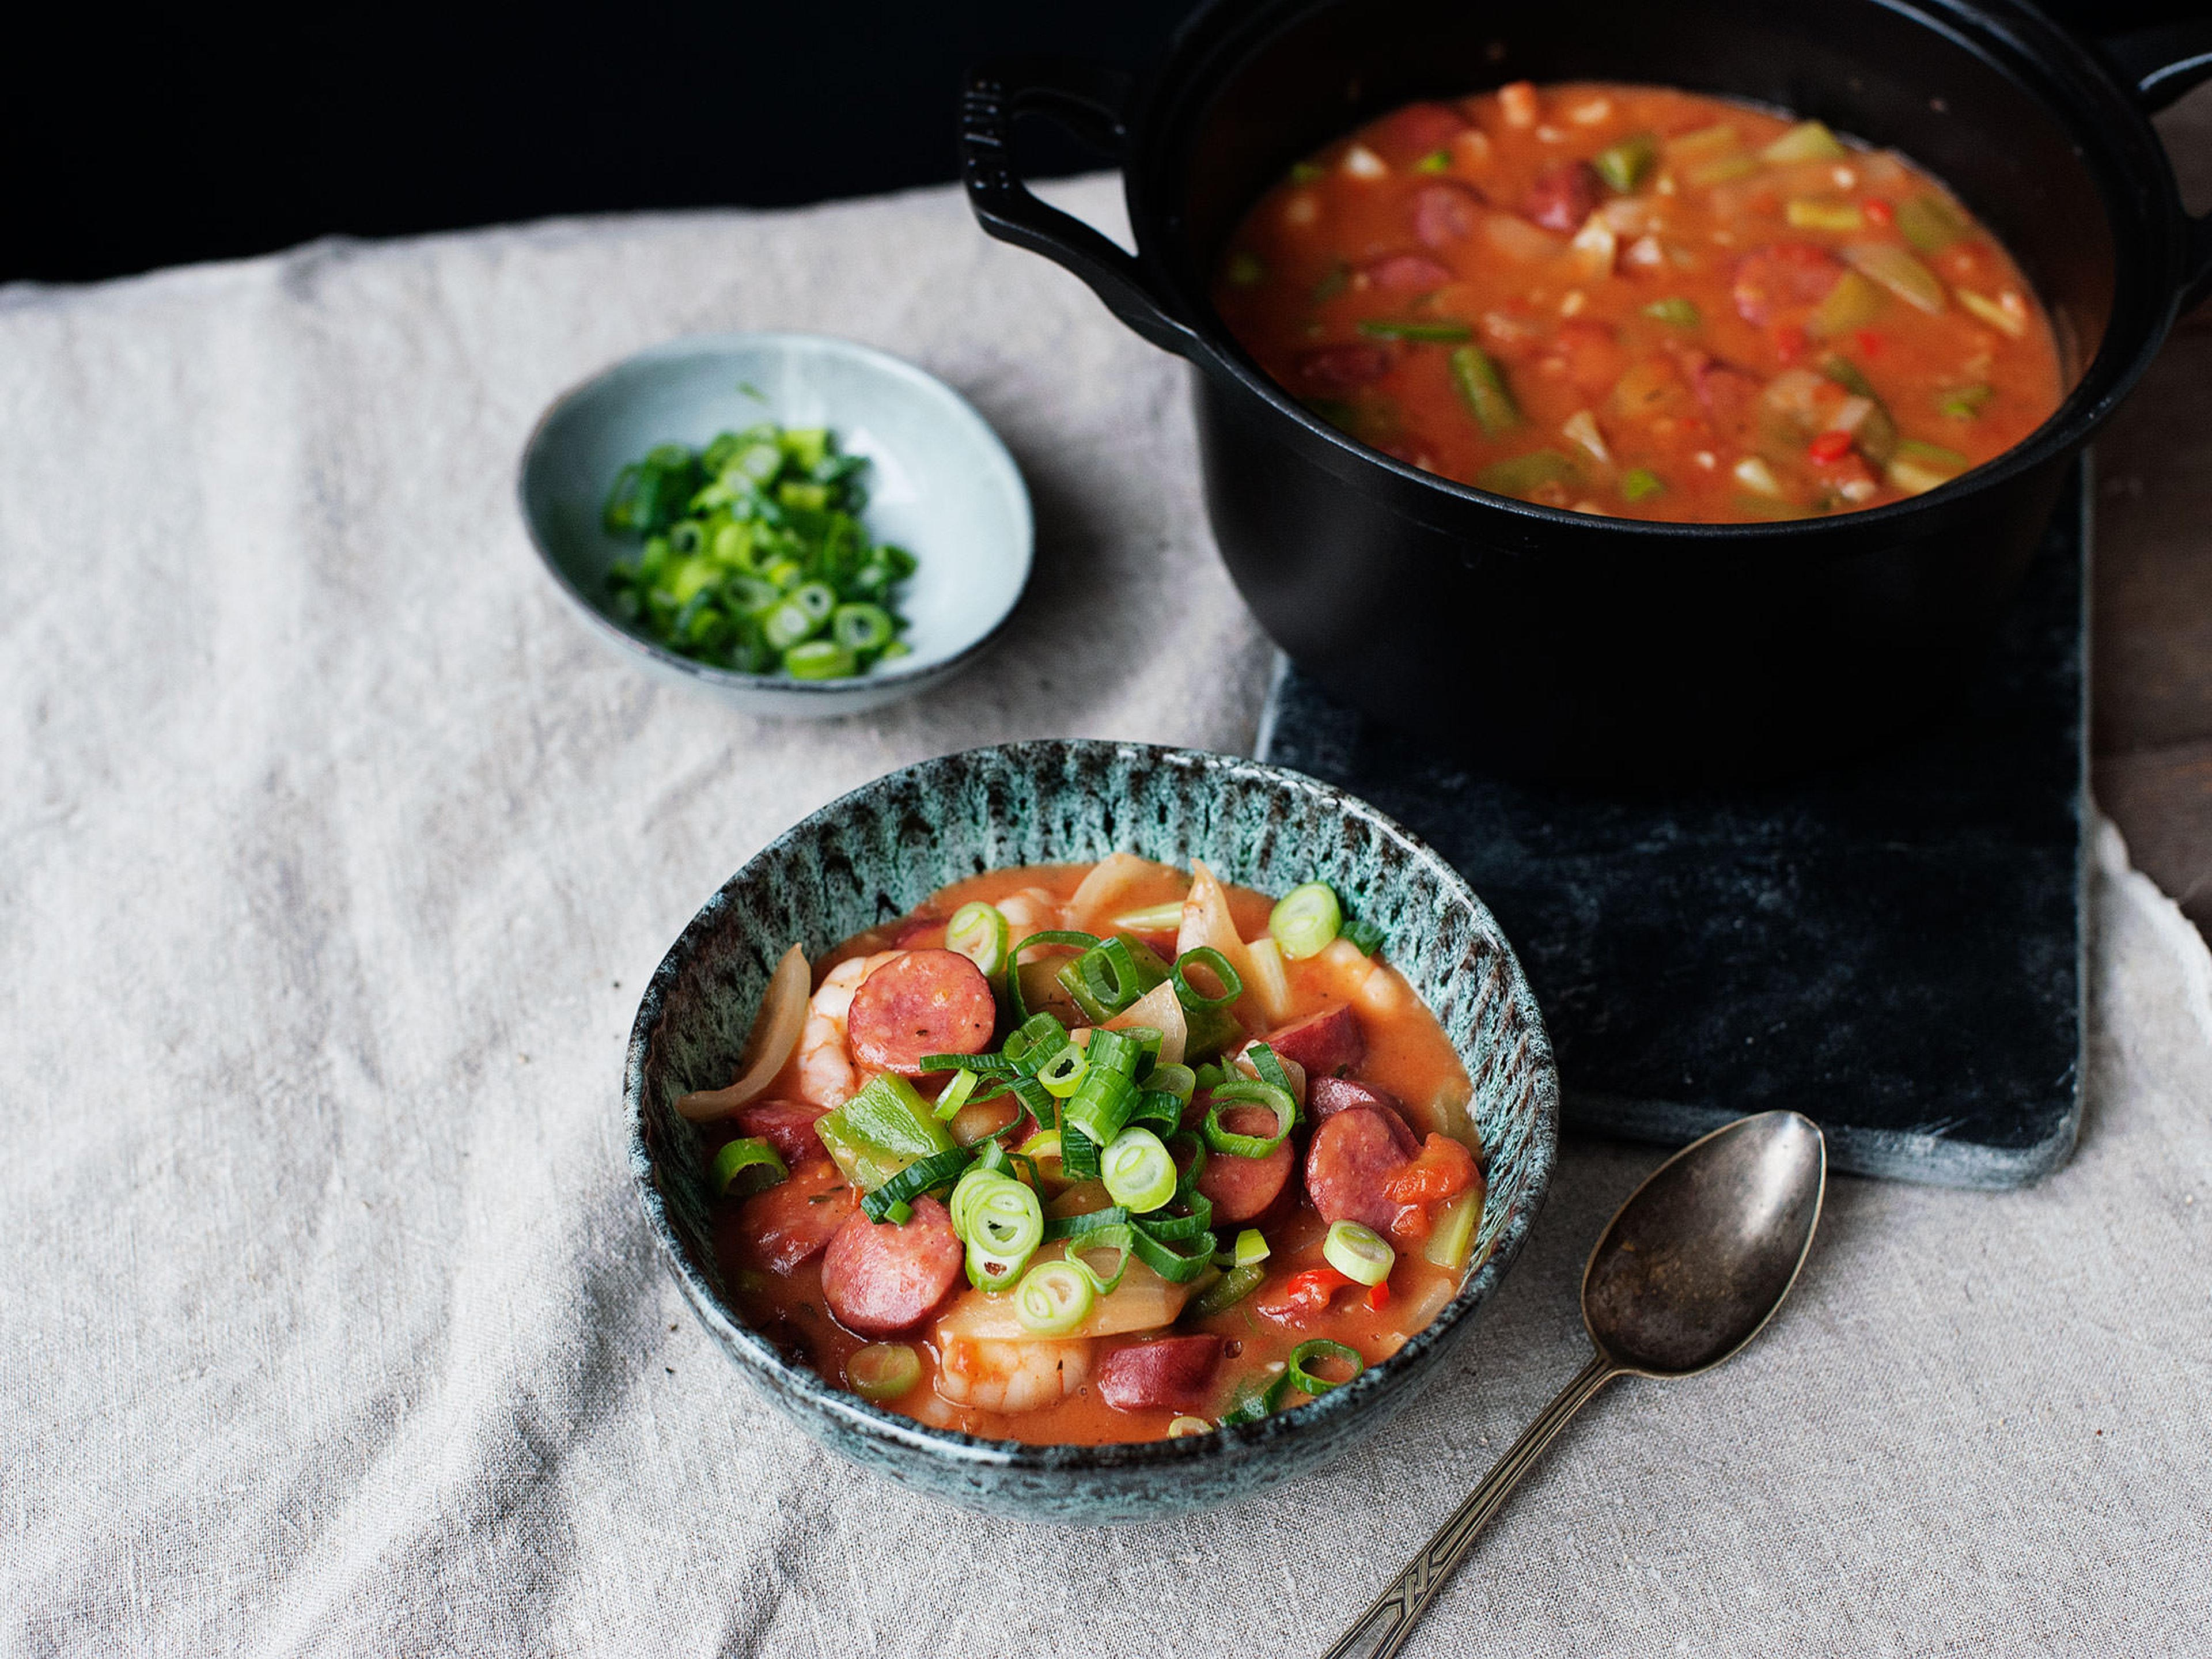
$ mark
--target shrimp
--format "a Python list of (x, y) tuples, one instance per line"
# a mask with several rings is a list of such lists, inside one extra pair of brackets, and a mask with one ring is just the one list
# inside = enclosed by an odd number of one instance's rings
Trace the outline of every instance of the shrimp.
[(1089, 1339), (1015, 1341), (956, 1336), (944, 1340), (935, 1382), (936, 1392), (954, 1405), (1006, 1413), (1017, 1413), (1046, 1408), (1073, 1395), (1089, 1376), (1093, 1345)]
[(807, 1102), (830, 1109), (842, 1104), (856, 1091), (857, 1079), (847, 1041), (847, 1020), (852, 999), (863, 981), (880, 967), (905, 952), (895, 951), (844, 960), (832, 968), (810, 1001), (799, 1045), (799, 1093)]
[(1036, 932), (1063, 928), (1066, 925), (1064, 907), (1043, 889), (1031, 888), (1018, 890), (998, 901), (997, 907), (1008, 922), (1011, 939), (1016, 942)]

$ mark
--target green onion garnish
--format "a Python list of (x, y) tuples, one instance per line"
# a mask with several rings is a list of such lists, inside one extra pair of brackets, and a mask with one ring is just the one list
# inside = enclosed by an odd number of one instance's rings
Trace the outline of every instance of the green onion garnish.
[(1652, 301), (1643, 307), (1643, 314), (1674, 327), (1696, 328), (1701, 321), (1701, 313), (1694, 302), (1680, 296), (1670, 296)]
[(1043, 1238), (1045, 1224), (1040, 1201), (1033, 1189), (1011, 1176), (986, 1169), (975, 1169), (963, 1176), (952, 1196), (951, 1207), (953, 1229), (967, 1247), (967, 1272), (971, 1284), (988, 1291), (1012, 1288), (1022, 1269)]
[(1370, 921), (1356, 919), (1346, 922), (1341, 935), (1364, 955), (1371, 957), (1382, 947), (1385, 941), (1382, 930)]
[(1110, 1199), (1139, 1215), (1162, 1208), (1175, 1196), (1178, 1178), (1177, 1168), (1158, 1136), (1146, 1127), (1126, 1128), (1101, 1152), (1101, 1176)]
[(995, 977), (1005, 969), (1010, 932), (1006, 917), (992, 904), (972, 902), (961, 906), (948, 922), (945, 947), (969, 958), (988, 978)]
[[(1267, 1157), (1280, 1146), (1291, 1132), (1296, 1119), (1296, 1104), (1289, 1091), (1274, 1085), (1256, 1080), (1239, 1079), (1223, 1083), (1212, 1091), (1213, 1103), (1208, 1109), (1203, 1130), (1206, 1145), (1213, 1151), (1230, 1156), (1254, 1158)], [(1260, 1138), (1231, 1132), (1221, 1127), (1223, 1104), (1252, 1103), (1267, 1106), (1276, 1114), (1277, 1131), (1272, 1137)]]
[(1219, 1264), (1225, 1267), (1243, 1267), (1263, 1262), (1271, 1255), (1271, 1248), (1263, 1233), (1257, 1229), (1247, 1228), (1239, 1232), (1232, 1249)]
[(1395, 1249), (1369, 1227), (1354, 1221), (1340, 1219), (1331, 1224), (1323, 1243), (1323, 1255), (1328, 1264), (1359, 1285), (1371, 1287), (1387, 1279), (1395, 1261)]
[[(1226, 1008), (1243, 994), (1243, 986), (1241, 978), (1220, 951), (1210, 946), (1199, 946), (1179, 956), (1174, 964), (1171, 975), (1178, 1000), (1187, 1010), (1194, 1012)], [(1221, 988), (1219, 995), (1209, 999), (1194, 989), (1187, 975), (1191, 966), (1204, 966), (1212, 973)]]
[[(1452, 159), (1449, 149), (1439, 149), (1420, 157), (1413, 165), (1416, 172), (1432, 174), (1449, 171)], [(1170, 1433), (1174, 1431), (1171, 1426)]]
[[(1285, 1376), (1292, 1386), (1311, 1396), (1318, 1396), (1356, 1379), (1364, 1370), (1364, 1362), (1357, 1352), (1343, 1343), (1318, 1338), (1301, 1344), (1289, 1356)], [(1352, 1366), (1351, 1374), (1339, 1382), (1317, 1376), (1310, 1368), (1315, 1360), (1325, 1358), (1335, 1358)]]
[(1060, 1337), (1073, 1330), (1089, 1316), (1097, 1296), (1091, 1274), (1079, 1264), (1068, 1259), (1042, 1262), (1030, 1268), (1016, 1291), (1015, 1305), (1017, 1316), (1024, 1328), (1044, 1337)]
[(910, 1200), (958, 1180), (975, 1156), (969, 1149), (956, 1147), (915, 1159), (862, 1197), (861, 1208), (872, 1221), (891, 1220), (902, 1225), (910, 1214)]
[(849, 678), (859, 672), (859, 659), (851, 649), (830, 640), (811, 640), (794, 646), (784, 653), (783, 667), (794, 679), (819, 680)]
[(1187, 1066), (1178, 1064), (1167, 1066), (1155, 1066), (1144, 1080), (1146, 1091), (1164, 1093), (1172, 1097), (1179, 1108), (1188, 1104), (1195, 1091), (1196, 1079), (1194, 1072)]
[(1665, 486), (1656, 474), (1648, 468), (1635, 467), (1622, 475), (1620, 487), (1624, 499), (1632, 503), (1639, 502), (1664, 492)]
[(781, 1182), (788, 1177), (788, 1169), (776, 1151), (764, 1139), (749, 1137), (732, 1139), (717, 1152), (714, 1165), (714, 1177), (717, 1195), (727, 1195), (737, 1184), (741, 1196)]
[(1322, 882), (1310, 882), (1293, 889), (1273, 908), (1267, 928), (1287, 958), (1298, 961), (1316, 955), (1337, 937), (1343, 922), (1341, 907), (1332, 888)]
[(975, 1072), (963, 1068), (957, 1073), (938, 1098), (933, 1115), (939, 1121), (948, 1121), (957, 1115), (975, 1092), (980, 1079)]
[(1657, 158), (1657, 144), (1652, 134), (1638, 134), (1620, 141), (1601, 151), (1590, 160), (1593, 167), (1613, 190), (1625, 194), (1634, 191)]
[(1062, 1099), (1072, 1097), (1079, 1090), (1089, 1067), (1085, 1050), (1071, 1043), (1059, 1051), (1035, 1073), (1037, 1082), (1054, 1097)]
[(921, 1360), (913, 1347), (904, 1343), (870, 1343), (855, 1349), (846, 1363), (846, 1378), (854, 1392), (872, 1401), (887, 1401), (906, 1394), (921, 1380)]

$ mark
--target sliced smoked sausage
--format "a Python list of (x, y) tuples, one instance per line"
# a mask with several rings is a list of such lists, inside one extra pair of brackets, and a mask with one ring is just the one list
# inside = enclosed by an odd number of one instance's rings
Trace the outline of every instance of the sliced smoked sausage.
[(1310, 1080), (1307, 1105), (1310, 1119), (1316, 1126), (1347, 1108), (1365, 1107), (1386, 1112), (1407, 1122), (1403, 1103), (1388, 1091), (1354, 1079), (1324, 1076)]
[(943, 1203), (925, 1196), (914, 1201), (912, 1216), (904, 1224), (872, 1222), (864, 1213), (854, 1212), (830, 1242), (822, 1267), (823, 1295), (832, 1314), (848, 1328), (865, 1336), (886, 1336), (916, 1325), (937, 1309), (963, 1279), (965, 1254)]
[(996, 1021), (996, 1006), (988, 982), (973, 961), (951, 951), (913, 950), (886, 963), (866, 977), (853, 997), (848, 1018), (848, 1041), (854, 1058), (876, 1069), (917, 1076), (922, 1058), (934, 1054), (975, 1054), (989, 1048)]
[(824, 1150), (814, 1127), (826, 1109), (805, 1103), (775, 1100), (757, 1102), (738, 1109), (732, 1119), (739, 1136), (765, 1139), (792, 1169), (802, 1162), (823, 1156)]
[(1262, 1040), (1281, 1058), (1297, 1061), (1307, 1073), (1309, 1091), (1316, 1079), (1334, 1076), (1357, 1066), (1365, 1055), (1366, 1043), (1358, 1014), (1346, 1003), (1267, 1033)]
[(778, 1275), (787, 1275), (824, 1249), (857, 1209), (857, 1194), (817, 1144), (812, 1158), (793, 1163), (790, 1177), (744, 1200), (735, 1222), (750, 1257)]
[(1557, 162), (1538, 176), (1523, 200), (1523, 215), (1537, 224), (1553, 230), (1570, 232), (1578, 229), (1596, 206), (1601, 196), (1601, 180), (1588, 161)]
[(1420, 1146), (1401, 1119), (1394, 1113), (1366, 1106), (1352, 1106), (1337, 1112), (1316, 1128), (1309, 1150), (1306, 1168), (1307, 1191), (1317, 1212), (1327, 1221), (1352, 1220), (1388, 1235), (1403, 1206), (1388, 1196), (1386, 1183), (1415, 1158)]
[(1224, 1348), (1224, 1338), (1211, 1334), (1164, 1338), (1125, 1346), (1107, 1356), (1096, 1374), (1100, 1394), (1109, 1405), (1126, 1412), (1154, 1408), (1197, 1413), (1209, 1405)]
[[(1294, 1161), (1292, 1146), (1288, 1139), (1263, 1158), (1251, 1158), (1211, 1152), (1196, 1182), (1198, 1191), (1212, 1202), (1215, 1224), (1243, 1223), (1261, 1215), (1276, 1201), (1290, 1178)], [(1261, 1105), (1228, 1107), (1221, 1115), (1221, 1126), (1233, 1133), (1262, 1139), (1273, 1135), (1277, 1124), (1274, 1111)]]

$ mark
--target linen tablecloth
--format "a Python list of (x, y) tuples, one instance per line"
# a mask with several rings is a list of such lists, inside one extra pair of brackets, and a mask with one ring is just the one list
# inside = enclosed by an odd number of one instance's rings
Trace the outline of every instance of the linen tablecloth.
[[(1452, 1374), (1367, 1451), (1291, 1493), (1224, 1512), (1123, 1530), (1039, 1530), (950, 1510), (858, 1474), (789, 1428), (703, 1339), (651, 1250), (625, 1170), (617, 1089), (623, 1039), (644, 978), (697, 903), (771, 834), (854, 783), (919, 757), (986, 741), (1073, 732), (1239, 749), (1252, 741), (1268, 654), (1212, 556), (1200, 508), (1182, 376), (1054, 267), (986, 241), (950, 191), (806, 210), (572, 222), (376, 246), (343, 243), (82, 289), (0, 289), (0, 1650), (11, 1654), (1296, 1654), (1322, 1648), (1580, 1361), (1577, 1276), (1595, 1230), (1659, 1153), (1571, 1140), (1534, 1239)], [(2095, 857), (2087, 1115), (2078, 1156), (2039, 1188), (1995, 1196), (1837, 1181), (1817, 1251), (1786, 1313), (1738, 1362), (1686, 1383), (1617, 1385), (1536, 1471), (1416, 1638), (1416, 1654), (2203, 1652), (2212, 1518), (2212, 979), (2203, 946), (2103, 831)], [(1009, 440), (1034, 489), (1042, 536), (1036, 583), (989, 665), (906, 708), (829, 725), (752, 719), (649, 684), (593, 644), (535, 567), (511, 503), (514, 462), (532, 419), (556, 392), (628, 350), (680, 331), (757, 326), (832, 331), (905, 354), (963, 390)], [(1113, 217), (1110, 185), (1071, 189), (1085, 212)]]

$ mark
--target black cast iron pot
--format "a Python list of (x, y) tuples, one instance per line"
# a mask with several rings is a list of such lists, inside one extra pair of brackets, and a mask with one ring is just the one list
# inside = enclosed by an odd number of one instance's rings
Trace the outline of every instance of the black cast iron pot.
[[(2017, 0), (1826, 0), (1817, 7), (1713, 0), (1503, 6), (1436, 0), (1219, 0), (1191, 19), (1140, 90), (1117, 72), (1030, 62), (988, 64), (970, 76), (962, 136), (967, 189), (986, 230), (1066, 264), (1140, 335), (1191, 361), (1209, 518), (1232, 575), (1264, 628), (1314, 678), (1363, 710), (1498, 765), (1557, 775), (1663, 780), (1789, 769), (1889, 736), (1925, 719), (1966, 677), (2021, 578), (2073, 458), (2157, 352), (2179, 311), (2212, 290), (2212, 222), (2188, 217), (2148, 113), (2212, 73), (2212, 20), (2184, 23), (2094, 51)], [(1657, 82), (1781, 106), (1911, 157), (1943, 178), (2014, 252), (2051, 310), (2078, 380), (2054, 417), (2014, 451), (1926, 496), (1863, 512), (1782, 524), (1680, 526), (1596, 518), (1496, 496), (1425, 473), (1354, 441), (1294, 402), (1226, 333), (1206, 296), (1218, 253), (1243, 211), (1294, 160), (1366, 119), (1412, 99), (1457, 96), (1513, 79)], [(1012, 118), (1030, 110), (1055, 116), (1121, 161), (1136, 257), (1027, 191), (1012, 159)]]

